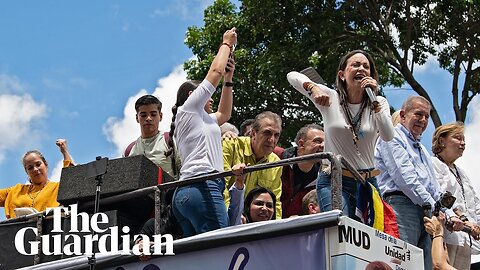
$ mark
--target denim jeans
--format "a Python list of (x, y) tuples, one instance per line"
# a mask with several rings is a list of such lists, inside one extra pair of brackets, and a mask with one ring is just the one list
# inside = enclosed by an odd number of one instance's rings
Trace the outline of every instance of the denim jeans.
[(183, 236), (186, 237), (221, 228), (228, 227), (228, 216), (223, 197), (223, 192), (225, 185), (225, 181), (222, 177), (221, 179), (207, 180), (207, 181), (177, 188), (173, 197), (173, 213), (181, 227), (183, 232)]
[(400, 239), (420, 248), (423, 249), (424, 263), (424, 269), (432, 269), (431, 247), (432, 243), (430, 236), (426, 231), (424, 226), (423, 217), (424, 215), (422, 207), (414, 204), (408, 197), (401, 195), (390, 195), (384, 199), (393, 209), (395, 213), (399, 229)]
[[(362, 184), (353, 178), (342, 176), (342, 210), (343, 214), (355, 220), (359, 221), (359, 218), (355, 215), (357, 192), (357, 186)], [(317, 180), (317, 193), (319, 205), (322, 212), (332, 210), (331, 176), (323, 171), (319, 173)], [(378, 191), (378, 185), (375, 176), (371, 178), (367, 179)]]

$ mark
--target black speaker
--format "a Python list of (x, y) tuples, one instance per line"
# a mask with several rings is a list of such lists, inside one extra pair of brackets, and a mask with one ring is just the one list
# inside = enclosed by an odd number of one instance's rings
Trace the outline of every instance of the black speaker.
[[(23, 228), (31, 227), (36, 228), (36, 221), (29, 221), (25, 222), (20, 222), (0, 225), (0, 270), (14, 269), (34, 265), (34, 255), (23, 255), (16, 250), (15, 243), (15, 238), (18, 232)], [(29, 229), (25, 231), (23, 245), (26, 253), (31, 253), (31, 242), (36, 241), (36, 236), (32, 230)], [(51, 219), (45, 219), (43, 222), (43, 234), (49, 234), (53, 228), (53, 223)], [(40, 263), (61, 259), (61, 255), (52, 255), (46, 256), (40, 253)], [(53, 238), (50, 238), (49, 247), (52, 248), (54, 244)], [(60, 233), (56, 233), (51, 235), (62, 234)]]
[[(0, 269), (15, 269), (27, 266), (32, 265), (34, 260), (34, 256), (28, 256), (20, 254), (16, 249), (14, 240), (17, 232), (22, 228), (29, 227), (36, 227), (36, 222), (21, 222), (23, 223), (7, 224), (0, 225)], [(35, 237), (34, 233), (29, 229), (25, 234), (23, 243), (25, 248), (26, 252), (31, 252), (28, 244), (31, 241), (35, 241)]]
[[(36, 221), (27, 221), (0, 225), (0, 270), (7, 270), (30, 266), (34, 265), (34, 255), (23, 255), (18, 252), (15, 246), (15, 237), (19, 231), (23, 228), (31, 227), (36, 228)], [(130, 240), (133, 241), (133, 236), (139, 232), (148, 218), (144, 219), (140, 219), (120, 211), (114, 210), (104, 212), (108, 218), (108, 223), (102, 223), (98, 224), (99, 229), (109, 229), (98, 235), (100, 237), (107, 234), (112, 234), (110, 228), (114, 226), (118, 226), (118, 242), (121, 247), (122, 241), (121, 235), (125, 235), (122, 231), (123, 226), (128, 226), (130, 230), (128, 234), (130, 235)], [(91, 232), (84, 232), (70, 233), (72, 218), (62, 218), (62, 232), (52, 233), (53, 225), (53, 219), (44, 219), (42, 229), (44, 235), (50, 235), (49, 240), (49, 246), (51, 253), (53, 250), (54, 242), (51, 236), (59, 234), (63, 240), (69, 234), (80, 235), (81, 252), (85, 252), (85, 241), (83, 237), (86, 235), (91, 235)], [(26, 252), (31, 254), (31, 248), (30, 243), (37, 240), (33, 231), (29, 229), (25, 231), (23, 243)], [(57, 260), (62, 258), (71, 257), (64, 255), (45, 255), (40, 253), (40, 263)], [(61, 249), (63, 251), (65, 245), (73, 243), (73, 238), (69, 237), (66, 241), (61, 241), (62, 244)], [(78, 231), (82, 229), (81, 218), (77, 217), (77, 225)], [(106, 247), (111, 249), (111, 237), (107, 237)], [(90, 224), (91, 214), (89, 217), (88, 224)]]
[[(151, 186), (157, 185), (158, 173), (158, 167), (151, 161), (142, 155), (134, 156), (110, 160), (108, 161), (107, 172), (103, 179), (103, 183), (101, 187), (101, 196), (109, 196)], [(87, 165), (78, 165), (72, 167), (62, 168), (61, 179), (58, 194), (57, 201), (65, 206), (79, 202), (86, 201), (91, 201), (95, 199), (96, 181), (94, 178), (90, 179), (85, 179)]]

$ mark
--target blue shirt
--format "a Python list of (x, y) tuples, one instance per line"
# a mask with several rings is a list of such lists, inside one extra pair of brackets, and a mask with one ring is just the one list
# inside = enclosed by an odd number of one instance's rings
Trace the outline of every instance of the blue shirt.
[(229, 190), (230, 198), (230, 202), (228, 210), (229, 222), (230, 226), (242, 224), (241, 219), (242, 213), (243, 215), (244, 203), (244, 197), (245, 187), (241, 190), (237, 189), (235, 185), (235, 183)]
[(395, 135), (393, 140), (386, 142), (379, 137), (376, 145), (374, 157), (375, 167), (381, 170), (381, 174), (377, 178), (379, 188), (383, 194), (395, 191), (401, 191), (415, 204), (421, 206), (426, 203), (430, 203), (433, 208), (436, 201), (440, 198), (441, 190), (436, 180), (431, 158), (425, 147), (402, 125), (398, 124), (395, 128)]

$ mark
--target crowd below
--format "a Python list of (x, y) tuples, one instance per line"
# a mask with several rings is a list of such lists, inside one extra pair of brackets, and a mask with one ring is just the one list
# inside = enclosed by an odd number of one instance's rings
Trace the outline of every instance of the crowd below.
[[(339, 62), (335, 90), (314, 82), (301, 73), (293, 71), (287, 74), (287, 80), (297, 91), (314, 103), (323, 119), (322, 126), (317, 119), (298, 130), (292, 146), (284, 149), (277, 145), (282, 132), (282, 117), (272, 111), (264, 111), (252, 119), (246, 119), (238, 128), (227, 122), (232, 114), (235, 64), (233, 49), (237, 41), (236, 29), (232, 28), (223, 33), (222, 42), (206, 76), (202, 81), (186, 81), (178, 90), (170, 131), (159, 131), (159, 124), (162, 119), (162, 104), (154, 95), (141, 96), (135, 104), (136, 117), (141, 133), (140, 137), (127, 147), (123, 156), (144, 155), (177, 181), (214, 172), (232, 171), (235, 176), (207, 180), (203, 182), (180, 187), (173, 191), (171, 203), (173, 216), (186, 237), (217, 229), (244, 223), (258, 222), (326, 212), (332, 209), (330, 168), (328, 162), (315, 160), (247, 173), (242, 172), (246, 167), (321, 152), (330, 152), (341, 155), (351, 163), (372, 190), (376, 191), (395, 213), (399, 238), (424, 250), (424, 269), (470, 269), (471, 255), (480, 253), (480, 201), (467, 174), (454, 163), (465, 151), (464, 127), (461, 122), (437, 126), (432, 139), (432, 157), (422, 143), (422, 135), (428, 124), (431, 106), (428, 100), (420, 96), (408, 97), (392, 119), (387, 99), (378, 95), (375, 101), (369, 99), (365, 89), (378, 93), (378, 74), (372, 57), (365, 51), (357, 50), (347, 53)], [(30, 183), (17, 185), (0, 190), (0, 206), (4, 207), (7, 219), (16, 217), (14, 208), (31, 207), (39, 211), (60, 205), (56, 200), (59, 184), (48, 180), (48, 163), (39, 151), (33, 150), (24, 155), (22, 162)], [(356, 208), (359, 198), (358, 193), (364, 186), (345, 168), (342, 172), (342, 213), (351, 218), (368, 224)], [(448, 191), (457, 199), (451, 209), (442, 208), (437, 216), (425, 217), (425, 205), (435, 208), (443, 194)], [(65, 140), (58, 140), (57, 144), (63, 156), (65, 167), (74, 166)], [(221, 97), (216, 112), (212, 108), (212, 96), (221, 82)], [(142, 230), (145, 234), (153, 234), (153, 219), (147, 222)], [(465, 232), (465, 228), (471, 228), (471, 233)]]

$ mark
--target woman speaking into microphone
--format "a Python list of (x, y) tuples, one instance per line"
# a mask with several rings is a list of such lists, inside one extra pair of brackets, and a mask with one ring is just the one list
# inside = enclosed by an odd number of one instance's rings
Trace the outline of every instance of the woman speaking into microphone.
[[(372, 59), (368, 53), (360, 50), (355, 50), (344, 55), (340, 61), (337, 71), (335, 91), (323, 85), (314, 83), (307, 76), (295, 71), (288, 73), (287, 78), (289, 82), (293, 87), (312, 101), (320, 112), (323, 119), (325, 134), (325, 151), (341, 155), (350, 162), (363, 178), (378, 189), (375, 176), (380, 172), (374, 169), (374, 155), (375, 143), (379, 135), (383, 140), (388, 141), (393, 138), (394, 132), (389, 111), (390, 107), (386, 99), (379, 96), (375, 102), (371, 102), (365, 89), (370, 88), (374, 93), (378, 93), (378, 74)], [(357, 183), (351, 173), (347, 170), (342, 170), (342, 206), (343, 214), (355, 219), (355, 208), (357, 195)], [(319, 175), (317, 181), (317, 193), (321, 212), (332, 210), (331, 193), (331, 183), (329, 169), (323, 170)]]

